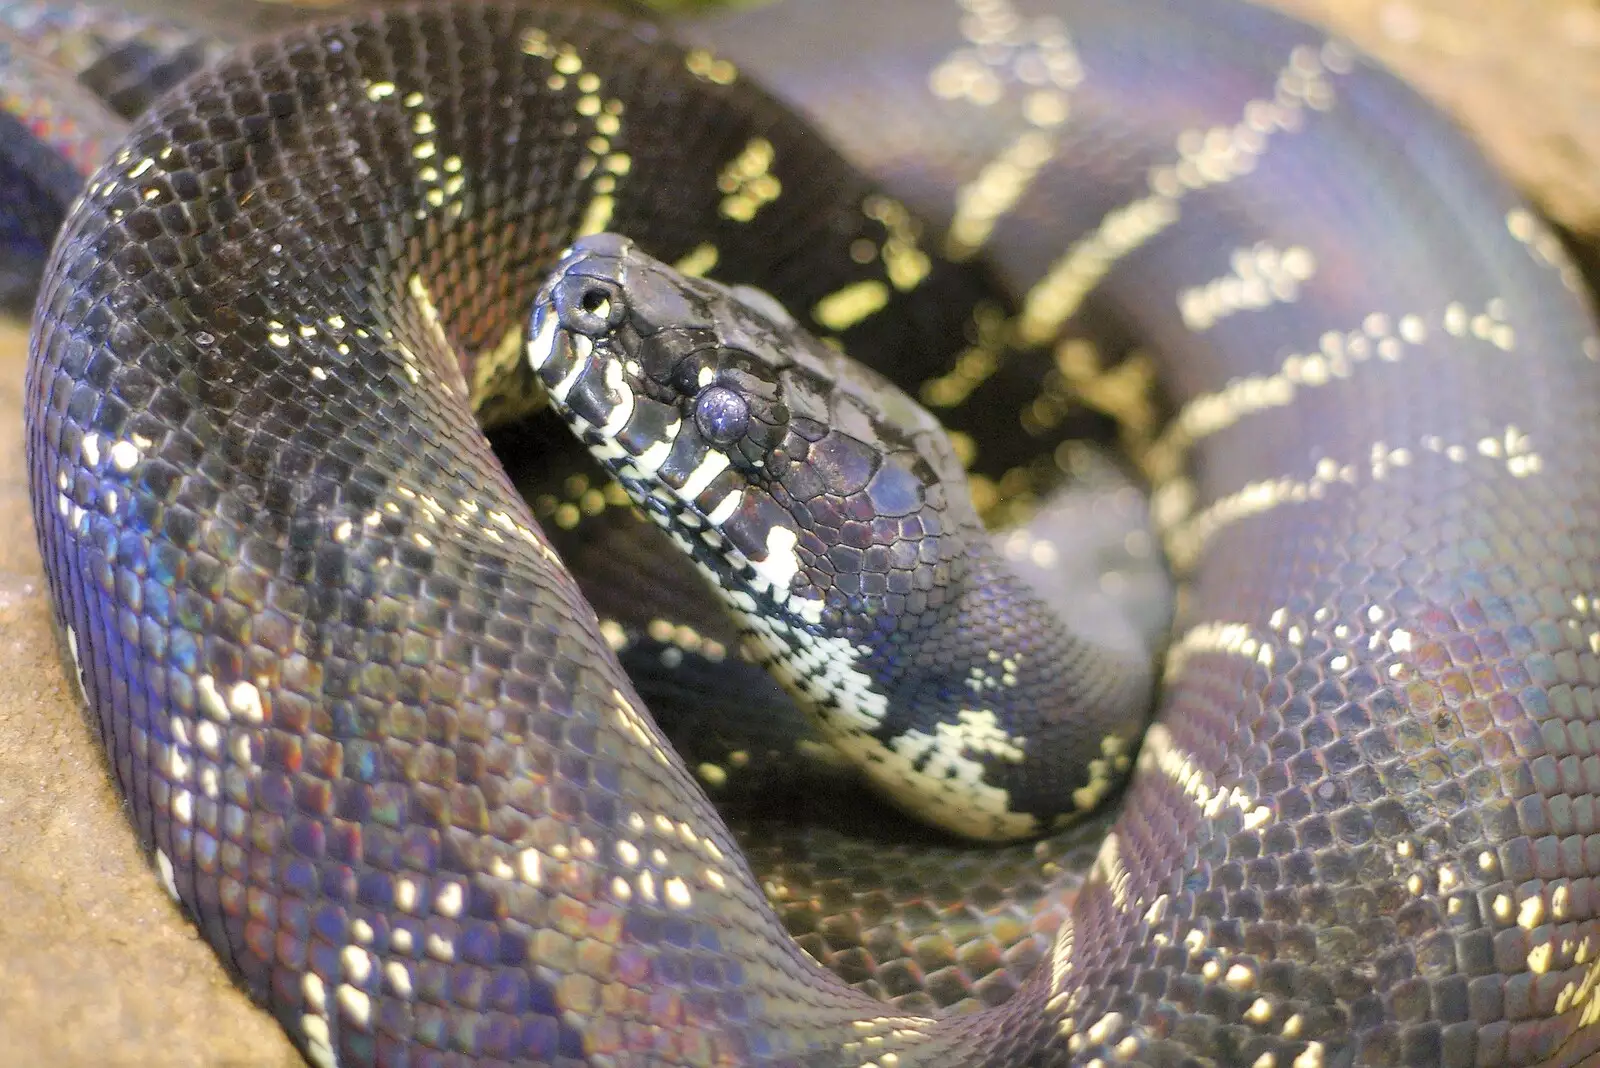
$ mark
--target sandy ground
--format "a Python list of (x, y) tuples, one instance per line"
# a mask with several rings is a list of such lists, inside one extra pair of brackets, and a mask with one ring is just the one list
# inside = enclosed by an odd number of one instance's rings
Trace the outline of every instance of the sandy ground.
[[(272, 1021), (242, 997), (149, 872), (134, 842), (56, 653), (29, 519), (20, 446), (25, 328), (0, 319), (0, 658), (0, 903), (0, 1066), (288, 1066), (302, 1063)], [(1278, 0), (1281, 6), (1332, 25), (1374, 50), (1469, 125), (1493, 154), (1552, 217), (1600, 247), (1600, 5), (1591, 0)]]
[(304, 1064), (273, 1020), (255, 1009), (235, 988), (211, 952), (161, 889), (136, 844), (56, 649), (29, 514), (20, 437), (26, 328), (15, 322), (0, 322), (0, 661), (0, 899), (0, 1046), (0, 1066), (30, 1066), (294, 1066)]

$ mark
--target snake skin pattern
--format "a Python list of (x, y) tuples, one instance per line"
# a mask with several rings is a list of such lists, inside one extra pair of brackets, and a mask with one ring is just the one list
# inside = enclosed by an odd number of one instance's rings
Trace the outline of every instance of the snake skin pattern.
[[(1598, 497), (1594, 477), (1600, 343), (1556, 242), (1460, 139), (1390, 79), (1309, 28), (1218, 0), (1172, 8), (967, 0), (920, 10), (815, 1), (694, 28), (717, 52), (672, 50), (635, 23), (570, 9), (453, 4), (344, 21), (260, 46), (166, 98), (89, 184), (60, 244), (40, 300), (27, 404), (36, 523), (78, 673), (140, 833), (201, 929), (316, 1063), (640, 1063), (909, 1064), (1580, 1065), (1600, 1047), (1595, 872)], [(1077, 400), (1114, 416), (1154, 484), (1169, 555), (1186, 582), (1160, 712), (1085, 884), (1054, 904), (1045, 962), (999, 1005), (945, 1018), (882, 1003), (817, 970), (785, 932), (715, 814), (634, 697), (593, 617), (472, 426), (473, 401), (525, 397), (518, 324), (542, 271), (575, 231), (622, 230), (659, 255), (770, 289), (856, 353), (894, 352), (940, 416), (1045, 353), (1023, 435), (1045, 440)], [(909, 222), (740, 77), (752, 68), (917, 210), (949, 222), (948, 259), (983, 250), (1023, 297), (1008, 348), (991, 339), (983, 273), (919, 254)], [(973, 437), (997, 487), (1031, 489), (1033, 452)], [(1163, 430), (1136, 384), (1157, 366), (1179, 412)], [(1088, 331), (1151, 350), (1113, 367), (1085, 341)]]

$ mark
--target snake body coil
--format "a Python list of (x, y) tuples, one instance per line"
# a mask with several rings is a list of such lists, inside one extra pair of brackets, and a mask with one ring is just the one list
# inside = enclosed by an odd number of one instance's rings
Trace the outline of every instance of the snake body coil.
[[(689, 29), (717, 53), (667, 46), (654, 26), (568, 4), (449, 3), (329, 19), (255, 44), (163, 96), (88, 183), (56, 246), (37, 306), (26, 415), (35, 520), (63, 626), (112, 766), (164, 878), (214, 946), (317, 1064), (1315, 1065), (1581, 1065), (1600, 1048), (1600, 860), (1596, 856), (1600, 561), (1600, 341), (1554, 240), (1457, 135), (1390, 79), (1307, 27), (1237, 5), (816, 3), (773, 30), (790, 6)], [(604, 229), (622, 231), (659, 257), (768, 289), (856, 353), (895, 353), (895, 374), (976, 440), (975, 467), (1003, 486), (1029, 485), (1036, 446), (1005, 445), (971, 411), (986, 389), (1014, 398), (1026, 435), (1049, 443), (1075, 400), (1114, 415), (1151, 476), (1170, 555), (1187, 584), (1157, 717), (1091, 872), (1047, 938), (1046, 958), (1003, 1004), (943, 1019), (876, 1000), (816, 968), (784, 930), (719, 819), (633, 694), (595, 618), (475, 428), (536, 398), (522, 324), (543, 277), (571, 237)], [(908, 212), (860, 179), (800, 123), (744, 82), (753, 68), (916, 209), (949, 222), (948, 257), (928, 256)], [(1161, 430), (1135, 388), (1149, 356), (1099, 372), (1086, 330), (1154, 351), (1178, 415)], [(981, 248), (1024, 299), (996, 342), (983, 270), (958, 262)], [(1103, 753), (1105, 786), (1127, 752)]]

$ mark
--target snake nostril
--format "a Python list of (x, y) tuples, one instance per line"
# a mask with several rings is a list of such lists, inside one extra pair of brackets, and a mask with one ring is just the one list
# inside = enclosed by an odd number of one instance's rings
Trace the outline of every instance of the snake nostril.
[(570, 329), (589, 334), (598, 334), (619, 324), (623, 317), (624, 308), (620, 292), (614, 284), (606, 280), (580, 275), (568, 275), (557, 287), (553, 297), (563, 325)]

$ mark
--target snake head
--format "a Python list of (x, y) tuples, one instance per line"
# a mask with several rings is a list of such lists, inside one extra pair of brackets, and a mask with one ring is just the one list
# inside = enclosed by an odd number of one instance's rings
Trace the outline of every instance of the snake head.
[(917, 569), (947, 568), (955, 554), (944, 535), (976, 526), (959, 465), (938, 423), (889, 382), (808, 335), (771, 296), (682, 274), (614, 234), (581, 238), (562, 258), (536, 300), (528, 332), (528, 357), (558, 411), (635, 500), (719, 581), (738, 609), (752, 598), (804, 625), (831, 627), (886, 616), (884, 599), (938, 587), (931, 577), (913, 580)]

